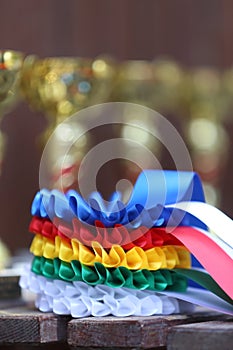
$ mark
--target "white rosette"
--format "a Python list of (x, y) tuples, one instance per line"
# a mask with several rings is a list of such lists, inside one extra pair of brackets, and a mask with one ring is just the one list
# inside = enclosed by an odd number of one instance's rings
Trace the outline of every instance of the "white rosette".
[[(43, 312), (53, 312), (60, 315), (70, 315), (73, 317), (78, 318), (91, 316), (100, 317), (111, 315), (119, 317), (136, 316), (169, 315), (180, 312), (180, 302), (178, 299), (147, 290), (144, 291), (125, 288), (114, 288), (104, 285), (91, 286), (83, 282), (67, 282), (59, 280), (51, 280), (35, 274), (29, 270), (20, 278), (20, 286), (37, 294), (36, 307)], [(186, 310), (192, 311), (192, 304), (186, 303)], [(182, 301), (182, 309), (185, 308)]]

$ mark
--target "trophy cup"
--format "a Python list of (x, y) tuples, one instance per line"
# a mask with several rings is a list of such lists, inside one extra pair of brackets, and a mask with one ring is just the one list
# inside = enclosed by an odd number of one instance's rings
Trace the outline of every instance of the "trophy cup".
[(221, 196), (219, 189), (219, 185), (221, 178), (222, 171), (226, 164), (228, 152), (227, 151), (229, 143), (228, 136), (225, 130), (223, 122), (227, 107), (226, 95), (223, 88), (223, 80), (219, 72), (215, 69), (211, 67), (200, 67), (193, 70), (190, 74), (191, 96), (188, 113), (189, 117), (184, 126), (185, 133), (190, 149), (194, 168), (201, 176), (203, 180), (203, 185), (208, 203), (217, 206), (220, 204)]
[[(23, 63), (24, 55), (19, 52), (8, 50), (0, 50), (0, 117), (2, 118), (13, 106), (19, 100), (20, 96), (19, 89), (21, 72)], [(0, 239), (0, 270), (6, 266), (9, 261), (10, 254), (4, 243)], [(1, 174), (2, 163), (4, 155), (5, 141), (5, 135), (0, 131), (0, 172)], [(2, 290), (0, 290), (0, 297), (2, 297)]]
[[(23, 75), (21, 83), (22, 92), (31, 106), (38, 110), (43, 111), (48, 118), (48, 127), (42, 137), (42, 144), (44, 145), (55, 128), (68, 117), (85, 107), (98, 103), (106, 102), (110, 94), (112, 88), (115, 75), (114, 63), (109, 58), (100, 57), (95, 59), (77, 58), (67, 58), (63, 57), (39, 59), (35, 56), (28, 56), (25, 61)], [(75, 174), (85, 151), (90, 144), (90, 139), (87, 134), (78, 139), (77, 145), (74, 140), (74, 142), (70, 153), (66, 160), (66, 164), (61, 164), (63, 159), (62, 155), (67, 143), (78, 138), (83, 129), (82, 125), (73, 125), (68, 121), (61, 124), (56, 130), (55, 140), (54, 145), (51, 145), (51, 158), (49, 161), (49, 168), (52, 169), (51, 180), (53, 187), (61, 189), (65, 191), (75, 186), (76, 177)]]
[[(2, 118), (13, 106), (20, 98), (20, 80), (22, 69), (24, 57), (22, 53), (14, 51), (8, 50), (0, 50), (0, 117)], [(1, 171), (1, 167), (4, 154), (5, 141), (5, 137), (0, 130), (0, 173)]]
[[(139, 169), (135, 162), (128, 163), (127, 158), (131, 159), (131, 153), (133, 152), (137, 153), (139, 158), (143, 160), (144, 168), (150, 168), (150, 160), (141, 154), (143, 147), (137, 147), (136, 142), (140, 140), (140, 143), (144, 146), (152, 150), (158, 150), (159, 145), (156, 141), (147, 131), (143, 130), (143, 126), (149, 128), (153, 128), (153, 125), (151, 125), (147, 115), (147, 109), (144, 109), (142, 114), (142, 110), (140, 110), (140, 115), (132, 108), (127, 109), (127, 105), (124, 114), (125, 125), (115, 126), (117, 135), (121, 136), (123, 140), (122, 142), (123, 154), (125, 154), (125, 159), (119, 160), (119, 168), (124, 175), (132, 182), (134, 182), (139, 174)], [(129, 102), (142, 105), (153, 108), (154, 90), (155, 85), (154, 78), (153, 66), (152, 62), (141, 60), (130, 60), (119, 63), (118, 74), (113, 95), (113, 101)], [(127, 197), (131, 189), (123, 189), (126, 197)]]
[[(122, 62), (119, 66), (119, 71), (115, 89), (114, 100), (119, 101), (130, 102), (146, 106), (155, 110), (163, 114), (172, 113), (181, 105), (180, 101), (182, 96), (181, 90), (182, 86), (183, 72), (177, 64), (171, 61), (165, 60), (148, 61), (142, 60), (132, 60)], [(125, 110), (125, 121), (136, 126), (124, 125), (116, 132), (124, 137), (137, 142), (139, 139), (141, 144), (155, 154), (158, 160), (162, 160), (162, 152), (161, 143), (147, 131), (142, 129), (153, 130), (158, 127), (150, 119), (147, 114), (147, 109), (145, 109), (142, 115), (137, 115), (133, 112), (131, 116), (129, 111)], [(127, 172), (128, 178), (132, 181), (136, 180), (139, 170), (137, 166), (133, 164), (127, 166), (125, 161), (122, 161), (123, 173)], [(143, 160), (144, 169), (152, 167), (151, 161), (141, 154), (143, 147), (137, 148), (138, 157)], [(128, 141), (124, 141), (125, 152), (132, 152), (131, 148)]]

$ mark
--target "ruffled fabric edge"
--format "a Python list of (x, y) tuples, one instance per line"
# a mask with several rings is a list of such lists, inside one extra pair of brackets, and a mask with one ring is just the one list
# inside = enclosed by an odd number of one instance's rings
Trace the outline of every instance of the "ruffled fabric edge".
[(183, 301), (179, 301), (175, 298), (166, 296), (150, 291), (145, 291), (133, 290), (125, 288), (112, 288), (104, 285), (90, 286), (83, 282), (66, 282), (59, 280), (49, 280), (42, 276), (38, 276), (28, 270), (20, 279), (20, 284), (21, 288), (27, 289), (37, 294), (36, 306), (43, 312), (53, 312), (60, 315), (70, 315), (73, 317), (78, 318), (91, 316), (100, 317), (111, 315), (119, 317), (136, 316), (168, 315), (185, 311), (193, 311), (193, 305), (189, 303), (184, 303)]
[(34, 257), (31, 268), (34, 273), (50, 279), (59, 279), (70, 282), (77, 281), (81, 281), (86, 283), (89, 285), (94, 285), (103, 284), (112, 287), (124, 287), (141, 290), (152, 290), (154, 291), (169, 290), (184, 292), (187, 288), (187, 277), (179, 274), (172, 270), (162, 269), (155, 271), (145, 270), (147, 269), (134, 271), (124, 267), (120, 267), (113, 269), (107, 269), (100, 263), (95, 263), (93, 267), (87, 266), (82, 264), (78, 261), (72, 261), (71, 263), (67, 263), (58, 259), (47, 259), (43, 257)]
[(184, 245), (171, 234), (166, 231), (166, 228), (153, 228), (139, 227), (133, 230), (129, 230), (125, 226), (117, 224), (112, 228), (106, 227), (99, 221), (95, 221), (95, 226), (87, 225), (75, 218), (74, 218), (70, 224), (58, 218), (54, 218), (53, 222), (45, 218), (34, 216), (31, 221), (29, 227), (29, 231), (35, 234), (41, 234), (50, 239), (55, 239), (56, 236), (66, 239), (76, 239), (86, 246), (91, 246), (93, 241), (97, 242), (107, 249), (114, 245), (121, 245), (124, 250), (128, 250), (136, 246), (140, 247), (145, 250), (149, 249), (156, 246), (171, 245)]
[[(44, 218), (50, 218), (53, 222), (53, 218), (57, 217), (67, 222), (71, 223), (74, 218), (91, 225), (95, 225), (96, 220), (103, 223), (105, 227), (114, 227), (115, 224), (120, 224), (132, 229), (142, 226), (151, 227), (156, 227), (167, 226), (169, 222), (169, 226), (189, 226), (195, 223), (196, 226), (199, 226), (199, 221), (193, 219), (192, 215), (185, 213), (181, 210), (167, 207), (159, 203), (155, 204), (149, 208), (145, 208), (144, 205), (139, 202), (126, 205), (117, 198), (111, 202), (109, 208), (105, 208), (104, 201), (100, 194), (98, 193), (93, 194), (86, 202), (78, 193), (73, 190), (69, 191), (65, 194), (57, 190), (51, 190), (43, 189), (35, 195), (31, 208), (31, 214), (34, 216), (38, 216)], [(203, 227), (201, 223), (199, 227)]]
[(64, 262), (58, 259), (52, 260), (43, 258), (35, 257), (32, 263), (32, 271), (38, 275), (42, 275), (48, 278), (59, 279), (66, 281), (82, 281), (91, 285), (104, 284), (113, 287), (124, 287), (143, 290), (145, 289), (157, 291), (168, 291), (185, 292), (187, 289), (187, 279), (198, 284), (198, 288), (202, 287), (224, 300), (229, 304), (233, 305), (233, 301), (225, 292), (205, 270), (192, 268), (193, 269), (184, 269), (180, 268), (172, 270), (162, 269), (156, 271), (142, 270), (133, 271), (123, 267), (121, 267), (114, 269), (107, 269), (101, 263), (96, 263), (93, 268), (83, 265), (78, 261), (72, 261), (71, 264)]
[(44, 256), (45, 258), (52, 259), (58, 258), (69, 263), (73, 260), (78, 260), (83, 264), (91, 266), (98, 262), (109, 268), (113, 268), (121, 266), (131, 269), (142, 269), (157, 270), (161, 268), (166, 268), (170, 269), (175, 268), (190, 268), (191, 264), (191, 255), (185, 247), (181, 246), (168, 246), (154, 247), (145, 251), (139, 247), (135, 247), (125, 252), (121, 246), (113, 246), (108, 250), (104, 249), (98, 242), (92, 242), (92, 248), (87, 247), (74, 239), (68, 241), (57, 235), (53, 241), (39, 234), (37, 234), (34, 238), (31, 245), (30, 250), (35, 256)]

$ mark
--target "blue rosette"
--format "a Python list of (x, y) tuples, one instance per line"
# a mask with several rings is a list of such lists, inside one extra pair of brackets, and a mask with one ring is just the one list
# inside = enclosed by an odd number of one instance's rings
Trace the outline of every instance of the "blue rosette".
[(32, 204), (31, 211), (32, 215), (53, 220), (54, 216), (60, 218), (66, 222), (71, 222), (73, 218), (77, 218), (81, 221), (90, 225), (95, 225), (96, 220), (102, 222), (105, 227), (113, 227), (117, 224), (121, 224), (133, 229), (142, 226), (150, 227), (173, 226), (194, 226), (205, 229), (207, 228), (203, 223), (193, 216), (178, 209), (170, 207), (171, 205), (180, 202), (194, 201), (205, 202), (201, 181), (199, 177), (195, 172), (178, 171), (144, 170), (139, 176), (134, 186), (130, 199), (126, 204), (121, 201), (119, 193), (114, 193), (109, 202), (106, 203), (100, 193), (96, 192), (91, 194), (86, 201), (75, 189), (64, 193), (54, 189), (52, 190), (43, 189), (36, 194)]

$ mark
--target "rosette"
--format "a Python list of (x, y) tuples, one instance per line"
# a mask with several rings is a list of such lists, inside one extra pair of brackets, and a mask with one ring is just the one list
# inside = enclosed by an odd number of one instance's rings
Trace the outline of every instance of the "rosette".
[[(38, 293), (37, 306), (44, 311), (53, 311), (59, 314), (70, 314), (75, 317), (107, 315), (111, 314), (116, 316), (166, 314), (181, 311), (179, 299), (227, 313), (233, 314), (233, 241), (231, 233), (233, 228), (233, 221), (217, 209), (205, 203), (201, 182), (197, 174), (191, 172), (173, 171), (145, 170), (140, 175), (136, 182), (128, 203), (122, 203), (120, 193), (114, 193), (107, 205), (99, 193), (92, 193), (87, 200), (74, 190), (63, 193), (56, 190), (42, 190), (36, 194), (32, 204), (31, 212), (33, 216), (29, 230), (35, 234), (31, 247), (34, 258), (31, 269), (21, 280), (21, 286)], [(190, 262), (191, 253), (205, 269), (191, 268)], [(188, 286), (188, 280), (197, 283), (194, 288)]]

